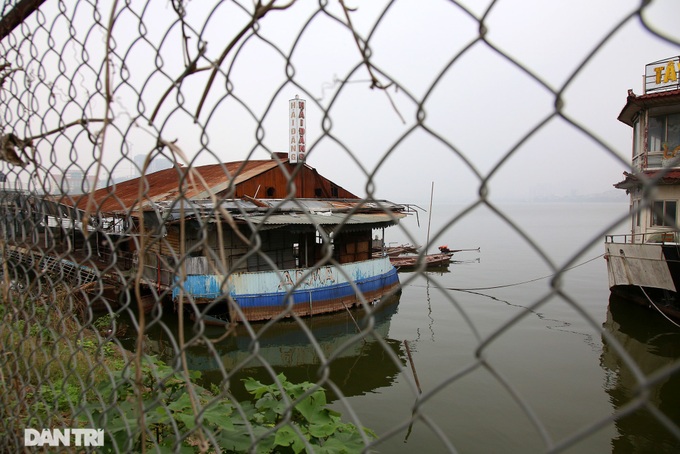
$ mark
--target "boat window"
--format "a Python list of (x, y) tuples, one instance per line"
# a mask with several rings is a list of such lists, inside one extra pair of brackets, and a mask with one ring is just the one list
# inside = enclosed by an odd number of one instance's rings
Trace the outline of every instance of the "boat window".
[(664, 115), (659, 117), (650, 117), (648, 127), (648, 151), (660, 151), (662, 142), (664, 142), (665, 122), (666, 118)]
[(676, 113), (668, 116), (667, 127), (667, 140), (669, 149), (674, 150), (680, 145), (680, 113)]
[(633, 134), (633, 158), (635, 159), (641, 153), (640, 146), (640, 120), (641, 119), (637, 118), (634, 123)]
[(653, 205), (652, 222), (652, 226), (668, 226), (675, 227), (676, 225), (677, 201), (655, 201)]
[[(316, 244), (324, 244), (325, 241), (324, 238), (318, 230), (316, 232)], [(332, 232), (328, 234), (328, 239), (327, 241), (331, 244), (333, 244), (333, 237)]]
[(639, 200), (634, 200), (631, 208), (632, 214), (632, 222), (634, 227), (640, 227), (640, 216), (641, 218), (639, 211)]
[(668, 115), (650, 116), (648, 123), (648, 151), (661, 151), (665, 149), (672, 153), (680, 144), (680, 112)]
[(295, 262), (295, 267), (297, 268), (300, 266), (299, 253), (300, 250), (299, 243), (295, 242), (297, 243), (293, 243), (293, 254)]

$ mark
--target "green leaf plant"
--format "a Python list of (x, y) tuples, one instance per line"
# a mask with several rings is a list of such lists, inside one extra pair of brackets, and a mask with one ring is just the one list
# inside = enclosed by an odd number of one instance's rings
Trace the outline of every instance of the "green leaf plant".
[[(274, 384), (266, 385), (252, 378), (243, 379), (246, 391), (252, 396), (252, 401), (237, 402), (225, 392), (220, 393), (217, 387), (208, 390), (194, 383), (200, 379), (200, 373), (192, 371), (191, 382), (187, 384), (181, 375), (154, 357), (145, 357), (143, 369), (144, 385), (142, 395), (147, 448), (157, 447), (161, 452), (169, 451), (195, 452), (200, 451), (219, 452), (296, 453), (308, 452), (321, 453), (348, 453), (361, 452), (365, 447), (365, 442), (377, 437), (373, 431), (342, 422), (341, 415), (328, 407), (324, 389), (313, 383), (290, 383), (282, 373), (278, 375)], [(138, 401), (133, 398), (134, 368), (129, 368), (115, 374), (115, 379), (100, 386), (98, 395), (109, 398), (103, 407), (100, 403), (89, 406), (94, 422), (99, 421), (110, 436), (104, 451), (140, 451), (142, 446)]]

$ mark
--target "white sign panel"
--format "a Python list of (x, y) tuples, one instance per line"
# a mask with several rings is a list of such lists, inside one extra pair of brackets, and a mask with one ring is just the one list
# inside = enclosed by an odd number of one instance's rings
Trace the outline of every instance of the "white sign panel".
[(304, 162), (306, 153), (306, 101), (297, 96), (289, 101), (289, 162), (293, 163)]
[(667, 59), (648, 64), (645, 68), (645, 92), (664, 91), (680, 88), (679, 77), (680, 79), (680, 57), (674, 57)]

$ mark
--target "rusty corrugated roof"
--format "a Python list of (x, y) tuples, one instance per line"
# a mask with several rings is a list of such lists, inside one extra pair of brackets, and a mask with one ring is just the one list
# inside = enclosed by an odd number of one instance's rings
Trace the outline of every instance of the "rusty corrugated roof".
[[(192, 167), (192, 173), (185, 167), (165, 169), (142, 177), (118, 183), (106, 188), (99, 189), (92, 193), (93, 205), (89, 211), (105, 213), (126, 213), (154, 203), (181, 199), (206, 198), (210, 193), (215, 194), (228, 188), (230, 183), (235, 185), (247, 180), (274, 168), (278, 165), (276, 160), (252, 160)], [(89, 194), (78, 197), (65, 197), (60, 200), (62, 204), (75, 207), (81, 210), (86, 210), (88, 206)], [(140, 200), (140, 186), (143, 195)]]

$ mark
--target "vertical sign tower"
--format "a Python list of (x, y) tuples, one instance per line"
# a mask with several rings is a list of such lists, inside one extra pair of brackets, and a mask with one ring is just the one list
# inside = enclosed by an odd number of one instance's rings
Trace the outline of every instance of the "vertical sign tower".
[(306, 101), (297, 96), (289, 101), (289, 162), (294, 164), (300, 162), (304, 162), (306, 153)]

